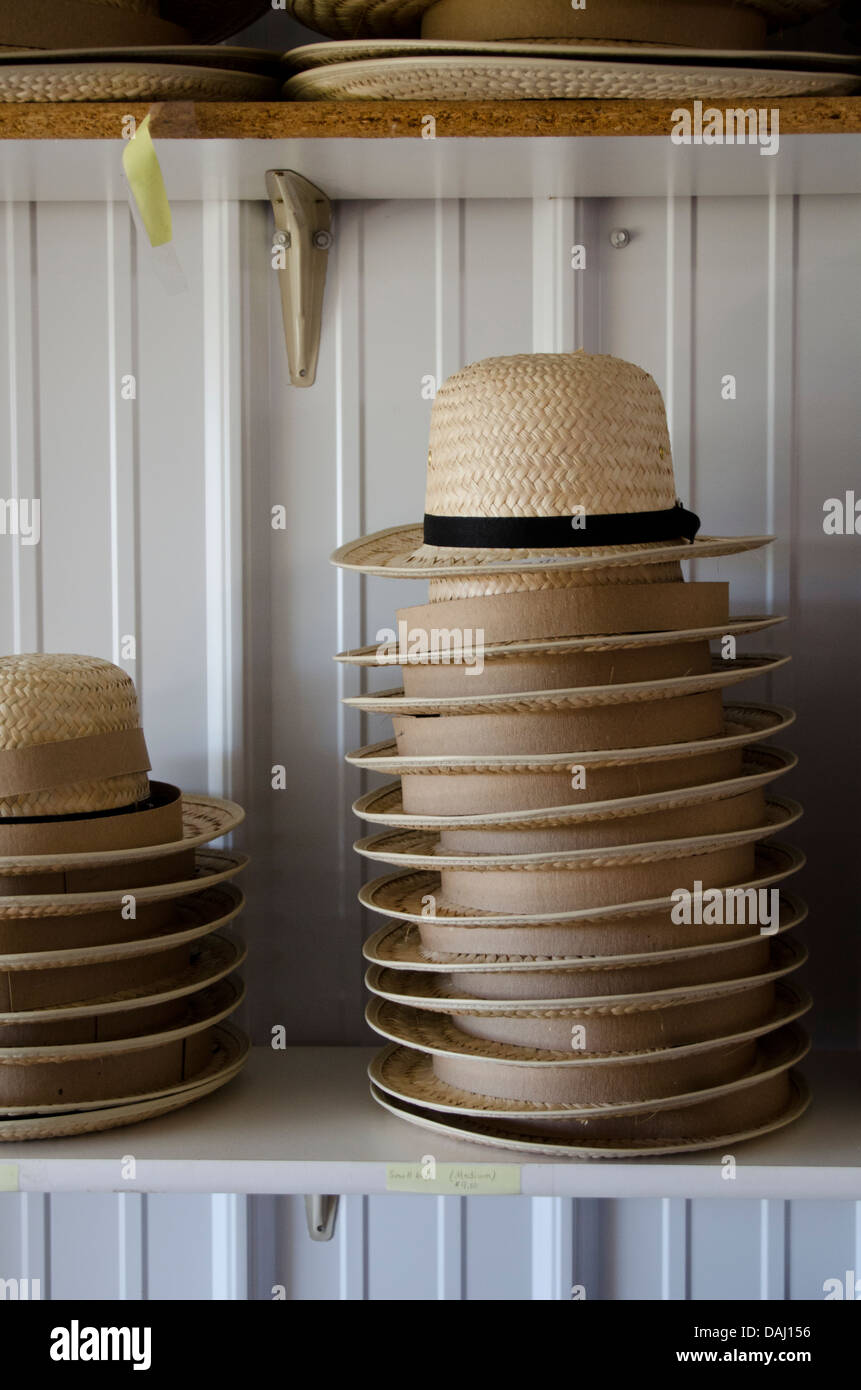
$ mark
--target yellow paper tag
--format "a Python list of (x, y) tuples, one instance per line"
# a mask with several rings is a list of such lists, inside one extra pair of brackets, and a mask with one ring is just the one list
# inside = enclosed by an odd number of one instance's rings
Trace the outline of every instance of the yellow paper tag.
[(438, 1163), (429, 1157), (417, 1163), (387, 1164), (386, 1183), (387, 1191), (396, 1192), (425, 1193), (437, 1195), (518, 1195), (521, 1190), (521, 1167), (516, 1164), (472, 1164)]
[(19, 1189), (19, 1167), (17, 1163), (0, 1163), (0, 1192), (17, 1192)]
[(149, 130), (150, 115), (137, 126), (135, 134), (126, 144), (122, 158), (123, 166), (127, 180), (152, 246), (157, 247), (170, 242), (172, 238), (172, 217), (162, 173)]

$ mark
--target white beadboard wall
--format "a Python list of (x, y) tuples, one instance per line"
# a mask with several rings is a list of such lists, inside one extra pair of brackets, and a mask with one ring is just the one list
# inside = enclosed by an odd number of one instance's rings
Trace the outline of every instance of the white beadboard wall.
[[(858, 776), (857, 540), (822, 535), (822, 503), (855, 485), (861, 418), (861, 197), (340, 203), (337, 207), (317, 385), (306, 392), (289, 388), (266, 203), (175, 204), (175, 243), (188, 288), (168, 294), (124, 204), (4, 204), (0, 218), (0, 497), (42, 498), (42, 544), (30, 548), (0, 535), (0, 650), (79, 649), (118, 659), (137, 679), (156, 774), (190, 788), (234, 793), (250, 811), (239, 840), (250, 851), (246, 1020), (262, 1043), (280, 1022), (297, 1043), (364, 1041), (359, 862), (349, 848), (358, 831), (348, 806), (361, 789), (341, 754), (386, 732), (384, 722), (347, 713), (337, 703), (353, 678), (330, 661), (332, 652), (373, 638), (399, 604), (423, 601), (423, 586), (341, 575), (326, 560), (340, 540), (421, 515), (429, 407), (421, 385), (483, 355), (580, 347), (631, 357), (657, 376), (670, 412), (679, 491), (713, 532), (773, 530), (780, 538), (770, 552), (701, 565), (699, 577), (731, 578), (737, 611), (789, 611), (772, 644), (797, 656), (787, 671), (743, 694), (793, 703), (800, 718), (785, 741), (803, 756), (787, 788), (809, 811), (794, 837), (811, 859), (798, 885), (810, 900), (808, 981), (816, 999), (816, 1037), (825, 1046), (858, 1046), (861, 949), (851, 873)], [(820, 1298), (823, 1279), (861, 1267), (861, 1212), (849, 1203), (380, 1198), (343, 1201), (333, 1243), (309, 1242), (302, 1198), (35, 1196), (0, 1195), (0, 1277), (37, 1276), (50, 1297), (267, 1298), (282, 1287), (289, 1299), (562, 1299), (579, 1283), (589, 1298)], [(607, 233), (616, 226), (632, 232), (627, 250), (612, 250)], [(288, 791), (269, 789), (273, 764), (288, 768)], [(570, 269), (573, 244), (586, 245), (587, 269)], [(271, 507), (286, 507), (287, 531), (271, 530)], [(737, 377), (737, 400), (721, 400), (721, 378)], [(121, 378), (135, 375), (137, 400), (121, 399)], [(134, 662), (120, 656), (127, 634), (138, 642)]]

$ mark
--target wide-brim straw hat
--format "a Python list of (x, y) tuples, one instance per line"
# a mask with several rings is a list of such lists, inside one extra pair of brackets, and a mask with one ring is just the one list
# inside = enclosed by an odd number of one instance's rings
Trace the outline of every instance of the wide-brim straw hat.
[[(205, 1061), (209, 1050), (209, 1030), (235, 1011), (245, 995), (242, 981), (232, 977), (203, 989), (186, 999), (179, 1016), (157, 1031), (149, 1031), (135, 1019), (134, 1031), (103, 1037), (96, 1035), (86, 1042), (0, 1046), (0, 1114), (39, 1113), (43, 1106), (77, 1107), (104, 1104), (137, 1092), (142, 1096), (186, 1083)], [(138, 1000), (130, 1013), (138, 1012)]]
[[(674, 904), (669, 892), (656, 894), (648, 897), (552, 911), (503, 911), (462, 906), (446, 898), (442, 891), (440, 874), (424, 871), (403, 870), (383, 875), (363, 885), (359, 892), (359, 902), (373, 912), (402, 921), (412, 922), (424, 929), (436, 928), (452, 942), (471, 937), (477, 941), (483, 928), (516, 927), (554, 928), (562, 926), (651, 917), (661, 914), (668, 916)], [(773, 886), (801, 869), (806, 861), (802, 852), (781, 842), (770, 841), (756, 845), (753, 872), (740, 878), (731, 879), (722, 886), (743, 889), (758, 889)], [(482, 947), (464, 944), (438, 948), (472, 952)]]
[(335, 37), (355, 39), (373, 37), (422, 37), (429, 40), (495, 40), (514, 41), (522, 39), (609, 40), (678, 44), (693, 43), (703, 47), (752, 46), (763, 38), (768, 24), (782, 25), (800, 21), (829, 7), (833, 0), (747, 0), (739, 5), (730, 0), (633, 0), (601, 0), (600, 5), (575, 7), (567, 0), (532, 0), (526, 5), (517, 0), (288, 0), (288, 9), (304, 26)]
[(776, 1035), (764, 1040), (747, 1075), (730, 1084), (684, 1098), (671, 1107), (613, 1115), (595, 1112), (586, 1116), (535, 1110), (525, 1112), (488, 1103), (436, 1081), (424, 1055), (404, 1048), (388, 1047), (369, 1065), (372, 1098), (392, 1114), (422, 1128), (452, 1139), (464, 1139), (499, 1149), (574, 1159), (617, 1159), (647, 1157), (730, 1146), (769, 1133), (799, 1118), (810, 1103), (810, 1093), (802, 1077), (792, 1069), (791, 1057), (802, 1058), (809, 1046), (802, 1033), (793, 1031), (792, 1039)]
[[(598, 1058), (592, 1070), (598, 1076), (603, 1070), (605, 1101), (585, 1097), (564, 1101), (516, 1096), (495, 1096), (451, 1083), (434, 1070), (435, 1058), (443, 1053), (391, 1042), (372, 1061), (368, 1072), (374, 1084), (396, 1098), (441, 1113), (505, 1118), (527, 1122), (542, 1118), (560, 1121), (614, 1115), (631, 1119), (640, 1114), (671, 1111), (734, 1093), (800, 1061), (809, 1049), (809, 1042), (799, 1023), (789, 1020), (791, 1009), (785, 1000), (774, 1018), (785, 1017), (786, 1021), (739, 1043), (735, 1073), (685, 1090), (684, 1053), (678, 1048), (682, 1085), (676, 1093), (646, 1098), (609, 1097), (615, 1074), (627, 1081), (640, 1059), (604, 1059), (612, 1064), (602, 1067)], [(586, 1071), (591, 1059), (579, 1059), (579, 1070)], [(690, 1057), (703, 1049), (689, 1049)], [(545, 1064), (551, 1076), (554, 1064)], [(488, 1056), (489, 1069), (494, 1061)]]
[(69, 1104), (40, 1105), (36, 1112), (11, 1111), (11, 1116), (0, 1120), (0, 1143), (64, 1137), (122, 1127), (169, 1113), (210, 1095), (233, 1079), (243, 1067), (250, 1050), (250, 1042), (246, 1036), (226, 1020), (206, 1031), (206, 1054), (188, 1068), (186, 1078), (177, 1084), (163, 1086), (143, 1098), (138, 1094), (117, 1095), (107, 1102), (93, 1105)]
[[(728, 958), (742, 953), (739, 943), (681, 959), (706, 963), (708, 973), (697, 982), (680, 984), (666, 983), (660, 973), (669, 963), (663, 956), (655, 962), (657, 979), (644, 989), (615, 988), (615, 978), (620, 969), (617, 958), (611, 958), (599, 969), (593, 962), (580, 960), (577, 967), (562, 970), (556, 962), (544, 962), (544, 976), (560, 979), (559, 989), (552, 994), (529, 989), (522, 995), (493, 996), (473, 993), (462, 970), (449, 971), (445, 964), (424, 962), (426, 968), (418, 972), (371, 965), (364, 978), (370, 992), (392, 1003), (453, 1015), (472, 1010), (490, 1016), (509, 1013), (548, 1012), (629, 1005), (632, 1012), (647, 1003), (701, 997), (727, 989), (750, 987), (767, 979), (777, 979), (800, 968), (808, 958), (806, 948), (785, 938), (786, 927), (774, 936), (748, 939), (746, 947), (758, 941), (765, 949), (762, 966), (747, 974), (734, 971), (727, 976), (722, 973)], [(591, 993), (594, 979), (604, 982), (605, 989)], [(530, 972), (515, 971), (518, 980), (530, 978)], [(474, 961), (466, 975), (480, 973)], [(538, 977), (537, 967), (531, 974)]]
[[(627, 973), (655, 965), (665, 968), (718, 955), (733, 974), (732, 956), (771, 940), (740, 922), (735, 936), (701, 940), (708, 932), (700, 927), (696, 943), (691, 943), (689, 933), (676, 930), (673, 945), (636, 942), (637, 926), (620, 936), (609, 924), (568, 929), (568, 954), (529, 950), (529, 932), (537, 933), (537, 928), (498, 928), (493, 939), (493, 929), (486, 929), (484, 949), (469, 953), (434, 951), (426, 947), (414, 923), (391, 921), (378, 928), (364, 944), (363, 956), (371, 965), (388, 974), (396, 973), (441, 975), (458, 982), (464, 992), (489, 997), (509, 997), (512, 986), (529, 992), (542, 989), (544, 979), (611, 972), (623, 979)], [(794, 895), (780, 891), (776, 935), (782, 935), (806, 920), (808, 906)], [(510, 936), (515, 935), (515, 946), (528, 948), (526, 955), (510, 948)], [(621, 940), (622, 950), (613, 949)], [(526, 984), (536, 978), (540, 984)]]
[(832, 54), (821, 55), (821, 67), (812, 67), (813, 55), (792, 68), (783, 55), (777, 64), (768, 52), (742, 54), (744, 61), (716, 63), (708, 49), (690, 53), (688, 63), (662, 56), (667, 52), (622, 46), (584, 52), (578, 47), (559, 48), (554, 52), (529, 52), (529, 45), (474, 44), (471, 51), (436, 51), (438, 45), (405, 41), (399, 51), (363, 57), (354, 52), (342, 53), (343, 62), (311, 63), (286, 81), (281, 91), (285, 101), (380, 101), (659, 100), (718, 102), (765, 101), (780, 98), (847, 95), (858, 91), (861, 79), (847, 57), (835, 71)]
[(649, 1108), (652, 1103), (669, 1102), (693, 1091), (737, 1080), (755, 1058), (757, 1040), (800, 1018), (813, 1004), (809, 996), (784, 981), (775, 986), (775, 1003), (747, 1019), (740, 1013), (738, 1026), (734, 1026), (735, 1002), (730, 995), (725, 1006), (726, 1030), (694, 1042), (611, 1051), (573, 1051), (569, 1046), (557, 1050), (472, 1037), (446, 1015), (395, 1005), (373, 998), (365, 1015), (372, 1029), (388, 1040), (431, 1056), (436, 1078), (458, 1089), (496, 1100), (516, 1101), (538, 1106)]
[(572, 765), (582, 764), (591, 770), (669, 764), (672, 776), (686, 760), (691, 760), (693, 768), (692, 781), (700, 780), (694, 766), (698, 760), (735, 749), (740, 750), (760, 739), (785, 731), (795, 720), (794, 712), (785, 707), (752, 704), (724, 706), (719, 730), (677, 742), (588, 749), (567, 748), (549, 752), (535, 751), (451, 753), (431, 752), (412, 753), (399, 751), (397, 743), (390, 739), (354, 750), (346, 755), (346, 761), (363, 771), (403, 777), (540, 775), (566, 774), (570, 782)]
[[(0, 918), (7, 919), (75, 917), (83, 913), (119, 912), (133, 898), (137, 910), (152, 904), (173, 902), (230, 880), (243, 870), (249, 861), (246, 855), (233, 850), (194, 850), (187, 860), (181, 853), (165, 861), (154, 859), (129, 868), (122, 864), (115, 870), (86, 870), (76, 873), (15, 875), (0, 881)], [(176, 876), (171, 879), (168, 864), (176, 862)], [(144, 872), (155, 865), (155, 873)]]
[(531, 354), (487, 359), (461, 370), (440, 386), (431, 416), (424, 526), (393, 527), (341, 547), (332, 557), (335, 564), (356, 571), (401, 577), (430, 578), (508, 575), (508, 588), (531, 588), (536, 571), (544, 575), (558, 571), (575, 583), (577, 575), (623, 567), (628, 582), (660, 582), (678, 577), (669, 562), (745, 552), (769, 543), (767, 535), (732, 538), (696, 537), (700, 520), (678, 502), (664, 402), (653, 378), (640, 368), (613, 357), (581, 353)]
[[(354, 850), (365, 858), (406, 868), (447, 871), (461, 869), (473, 871), (548, 870), (612, 868), (627, 864), (643, 864), (665, 859), (690, 858), (759, 840), (781, 832), (796, 822), (803, 813), (801, 805), (790, 798), (769, 797), (762, 812), (760, 795), (754, 794), (715, 803), (715, 823), (730, 827), (692, 835), (679, 834), (691, 822), (688, 808), (682, 808), (666, 822), (667, 838), (644, 841), (639, 838), (640, 820), (629, 824), (627, 837), (618, 821), (598, 822), (591, 837), (597, 842), (583, 847), (539, 850), (475, 851), (447, 847), (440, 835), (433, 832), (394, 829), (355, 841)], [(512, 831), (508, 842), (517, 844), (517, 837), (525, 832)]]
[(48, 954), (44, 961), (22, 965), (20, 959), (0, 957), (0, 1047), (7, 1032), (5, 1025), (79, 1024), (84, 1020), (99, 1020), (96, 1030), (109, 1015), (124, 1015), (132, 1008), (146, 1011), (179, 1000), (217, 982), (242, 965), (247, 955), (244, 944), (215, 930), (216, 923), (201, 922), (197, 933), (177, 942), (169, 939), (162, 941), (160, 951), (150, 947), (137, 956), (126, 955), (117, 960), (93, 959), (89, 953), (68, 950), (58, 963), (57, 956)]
[(811, 1103), (810, 1089), (800, 1072), (789, 1070), (725, 1097), (676, 1110), (654, 1113), (646, 1120), (636, 1115), (620, 1121), (611, 1117), (599, 1120), (600, 1135), (593, 1120), (561, 1122), (559, 1134), (550, 1133), (554, 1120), (535, 1121), (528, 1132), (522, 1122), (510, 1122), (503, 1119), (484, 1120), (456, 1114), (443, 1114), (401, 1101), (371, 1082), (371, 1097), (391, 1115), (451, 1141), (525, 1154), (528, 1162), (533, 1155), (568, 1160), (632, 1160), (727, 1148), (765, 1136), (801, 1118)]
[[(750, 790), (765, 787), (797, 766), (797, 755), (784, 750), (754, 747), (743, 751), (739, 775), (721, 780), (609, 799), (520, 809), (512, 808), (482, 812), (460, 813), (409, 812), (405, 810), (401, 782), (390, 783), (357, 799), (352, 808), (357, 817), (372, 824), (415, 831), (473, 830), (481, 829), (524, 830), (552, 829), (604, 820), (646, 816), (684, 806), (699, 806), (712, 801), (728, 799)], [(444, 790), (437, 804), (445, 807), (449, 801)]]
[(181, 45), (193, 42), (215, 44), (246, 27), (270, 8), (270, 0), (52, 0), (45, 4), (4, 4), (0, 13), (0, 50), (95, 49), (147, 45)]

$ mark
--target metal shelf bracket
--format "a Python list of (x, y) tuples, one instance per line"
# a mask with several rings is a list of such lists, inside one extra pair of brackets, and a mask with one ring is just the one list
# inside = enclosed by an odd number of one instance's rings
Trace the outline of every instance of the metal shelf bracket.
[(322, 191), (298, 173), (287, 170), (268, 170), (266, 176), (267, 191), (275, 216), (273, 263), (278, 271), (291, 384), (309, 388), (315, 381), (320, 345), (322, 310), (329, 251), (333, 241), (331, 228), (332, 212), (330, 201)]
[(333, 1238), (337, 1216), (339, 1200), (338, 1196), (326, 1195), (306, 1195), (305, 1199), (306, 1217), (309, 1235), (313, 1241), (329, 1241)]

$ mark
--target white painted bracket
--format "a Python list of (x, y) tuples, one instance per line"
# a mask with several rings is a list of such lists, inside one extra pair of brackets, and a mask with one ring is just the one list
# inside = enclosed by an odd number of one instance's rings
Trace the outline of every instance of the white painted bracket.
[(333, 1238), (338, 1210), (339, 1200), (338, 1196), (326, 1195), (306, 1195), (305, 1200), (306, 1214), (309, 1236), (313, 1241), (329, 1241)]
[(315, 382), (320, 343), (322, 310), (329, 252), (333, 239), (331, 228), (332, 212), (330, 201), (321, 190), (301, 175), (289, 170), (268, 170), (266, 176), (267, 192), (273, 207), (276, 227), (273, 251), (273, 264), (278, 268), (286, 343), (291, 383), (296, 386), (309, 387)]

